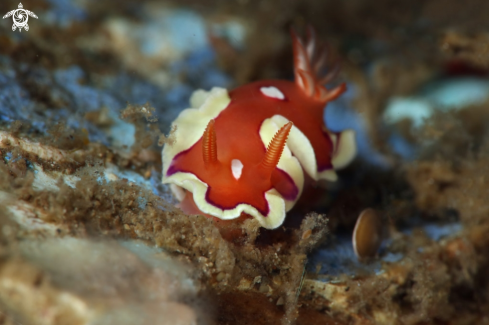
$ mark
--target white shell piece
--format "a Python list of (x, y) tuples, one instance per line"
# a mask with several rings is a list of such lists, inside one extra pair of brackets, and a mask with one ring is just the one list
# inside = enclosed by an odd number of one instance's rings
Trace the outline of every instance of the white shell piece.
[(22, 150), (30, 153), (37, 156), (42, 159), (47, 160), (62, 161), (66, 160), (69, 156), (69, 152), (60, 149), (27, 139), (20, 138), (6, 131), (0, 131), (0, 148), (11, 147), (18, 147)]
[(41, 166), (34, 164), (35, 176), (32, 184), (32, 188), (37, 191), (47, 191), (56, 192), (60, 190), (58, 184), (60, 177), (64, 182), (66, 184), (72, 188), (76, 188), (76, 184), (81, 178), (77, 176), (73, 175), (65, 175), (60, 172), (56, 171), (45, 172)]
[(233, 159), (231, 163), (232, 172), (235, 179), (237, 180), (241, 177), (243, 166), (242, 162), (238, 159)]
[(6, 192), (0, 191), (0, 204), (2, 207), (3, 216), (7, 217), (8, 216), (20, 226), (29, 231), (37, 231), (39, 235), (43, 236), (47, 235), (50, 237), (59, 236), (59, 231), (61, 228), (64, 234), (69, 228), (63, 224), (57, 223), (46, 222), (42, 220), (49, 220), (49, 216), (45, 211), (23, 201), (17, 198), (16, 196)]
[(284, 94), (277, 88), (272, 86), (268, 87), (261, 87), (260, 90), (262, 93), (264, 95), (271, 98), (275, 98), (277, 99), (284, 100), (285, 98)]

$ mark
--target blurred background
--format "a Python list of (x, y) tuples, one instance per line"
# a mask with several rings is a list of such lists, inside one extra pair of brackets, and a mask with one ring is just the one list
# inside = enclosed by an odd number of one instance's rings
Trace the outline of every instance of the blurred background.
[[(359, 139), (362, 154), (370, 144), (380, 153), (364, 154), (365, 158), (374, 163), (385, 164), (392, 162), (393, 154), (406, 158), (416, 154), (415, 144), (426, 119), (434, 114), (450, 111), (453, 116), (462, 106), (479, 104), (486, 101), (487, 41), (485, 16), (489, 6), (485, 1), (426, 1), (415, 3), (408, 1), (256, 1), (250, 0), (228, 1), (135, 1), (107, 2), (47, 0), (24, 2), (24, 8), (34, 12), (39, 18), (29, 17), (29, 32), (12, 32), (12, 17), (1, 19), (0, 50), (2, 57), (2, 121), (28, 119), (41, 131), (47, 121), (63, 120), (68, 127), (86, 127), (91, 141), (113, 142), (121, 141), (130, 146), (130, 139), (108, 139), (84, 118), (87, 113), (103, 108), (107, 114), (116, 114), (126, 103), (141, 104), (148, 102), (156, 108), (160, 128), (166, 132), (179, 111), (186, 107), (189, 96), (195, 88), (209, 89), (214, 86), (233, 88), (251, 81), (267, 78), (292, 78), (292, 58), (289, 31), (292, 26), (303, 32), (308, 24), (314, 26), (320, 38), (329, 43), (331, 64), (340, 63), (342, 73), (337, 81), (347, 81), (349, 92), (328, 110), (327, 124), (334, 130), (353, 127), (364, 133)], [(5, 0), (0, 5), (0, 11), (6, 13), (18, 7), (18, 2)], [(27, 108), (35, 100), (37, 109)], [(358, 115), (362, 120), (353, 121), (351, 117)], [(475, 130), (483, 132), (480, 124)]]
[[(288, 323), (295, 308), (303, 324), (338, 322), (364, 324), (481, 323), (488, 322), (489, 206), (487, 202), (489, 162), (489, 1), (426, 0), (422, 1), (215, 0), (143, 1), (41, 0), (11, 1), (0, 1), (0, 16), (18, 10), (0, 21), (0, 130), (2, 223), (0, 275), (0, 324), (17, 324), (18, 319), (30, 324), (84, 324), (91, 320), (98, 324), (132, 324), (135, 319), (145, 319), (146, 324), (206, 323), (249, 324), (260, 322), (253, 317), (256, 311), (264, 312), (263, 323), (280, 323), (285, 312)], [(277, 266), (279, 270), (291, 269), (291, 288), (273, 282), (273, 261), (255, 274), (242, 264), (257, 258), (227, 243), (214, 231), (196, 232), (203, 238), (214, 238), (212, 244), (187, 242), (178, 234), (196, 231), (192, 220), (181, 224), (160, 221), (178, 214), (169, 206), (175, 202), (167, 187), (161, 185), (161, 145), (167, 141), (171, 123), (185, 107), (194, 89), (232, 88), (260, 79), (293, 79), (291, 27), (303, 34), (309, 24), (329, 46), (330, 66), (340, 65), (340, 73), (330, 87), (345, 81), (348, 91), (325, 109), (325, 123), (333, 131), (355, 128), (359, 150), (357, 159), (340, 174), (340, 182), (328, 185), (329, 195), (311, 203), (311, 210), (328, 214), (329, 241), (307, 258), (303, 254), (297, 267)], [(359, 263), (351, 245), (351, 232), (360, 212), (368, 206), (380, 211), (387, 236), (374, 263)], [(85, 252), (78, 267), (55, 269), (50, 266), (75, 263), (72, 251)], [(300, 309), (288, 298), (304, 280), (312, 286), (297, 292)], [(28, 22), (28, 29), (13, 31), (14, 19)], [(165, 294), (137, 303), (140, 296), (152, 296), (155, 286)], [(70, 292), (77, 300), (62, 303), (60, 292)], [(100, 259), (114, 250), (113, 262)], [(18, 293), (25, 283), (30, 289), (25, 296)], [(170, 322), (161, 320), (164, 313), (174, 315)], [(51, 253), (33, 249), (50, 237), (42, 247)], [(123, 239), (142, 240), (150, 247)], [(44, 297), (42, 303), (24, 297)], [(38, 281), (46, 282), (40, 294)], [(183, 261), (198, 268), (177, 264)], [(19, 9), (34, 12), (36, 18)]]

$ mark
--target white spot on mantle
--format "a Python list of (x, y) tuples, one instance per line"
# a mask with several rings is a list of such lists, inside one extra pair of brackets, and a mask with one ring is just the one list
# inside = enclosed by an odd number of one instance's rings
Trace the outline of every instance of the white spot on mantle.
[(237, 181), (241, 177), (243, 165), (241, 161), (237, 159), (233, 159), (232, 162), (231, 166), (233, 175)]
[(285, 98), (284, 94), (278, 89), (275, 87), (272, 86), (268, 87), (261, 87), (260, 90), (265, 96), (282, 100), (286, 99)]

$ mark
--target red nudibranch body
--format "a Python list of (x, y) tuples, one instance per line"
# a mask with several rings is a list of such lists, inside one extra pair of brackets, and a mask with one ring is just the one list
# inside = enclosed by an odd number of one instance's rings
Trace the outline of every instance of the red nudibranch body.
[(214, 88), (208, 92), (201, 90), (195, 91), (190, 100), (191, 108), (184, 110), (174, 122), (176, 142), (172, 145), (166, 144), (163, 150), (163, 183), (170, 183), (173, 191), (181, 202), (180, 206), (186, 213), (203, 213), (225, 220), (236, 219), (244, 213), (257, 219), (263, 227), (271, 229), (279, 227), (283, 222), (287, 211), (293, 207), (302, 192), (305, 172), (314, 180), (326, 179), (333, 182), (337, 178), (335, 170), (344, 166), (352, 160), (356, 152), (354, 133), (350, 129), (337, 134), (329, 131), (323, 121), (323, 111), (328, 102), (338, 97), (347, 88), (343, 84), (329, 91), (323, 85), (332, 79), (333, 74), (320, 75), (325, 66), (325, 50), (317, 43), (313, 29), (308, 29), (308, 40), (304, 42), (292, 32), (294, 55), (295, 82), (280, 80), (267, 80), (255, 82), (230, 91), (220, 88)]

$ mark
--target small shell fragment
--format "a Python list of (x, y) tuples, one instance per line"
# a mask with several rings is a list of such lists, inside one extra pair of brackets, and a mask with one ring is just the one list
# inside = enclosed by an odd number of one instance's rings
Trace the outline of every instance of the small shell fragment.
[(360, 213), (355, 226), (352, 240), (355, 253), (359, 259), (369, 258), (375, 256), (382, 242), (382, 228), (383, 230), (381, 219), (379, 214), (375, 209), (367, 208)]
[(302, 235), (302, 240), (306, 240), (307, 239), (311, 236), (312, 232), (312, 231), (313, 230), (309, 229), (305, 231), (304, 231)]

